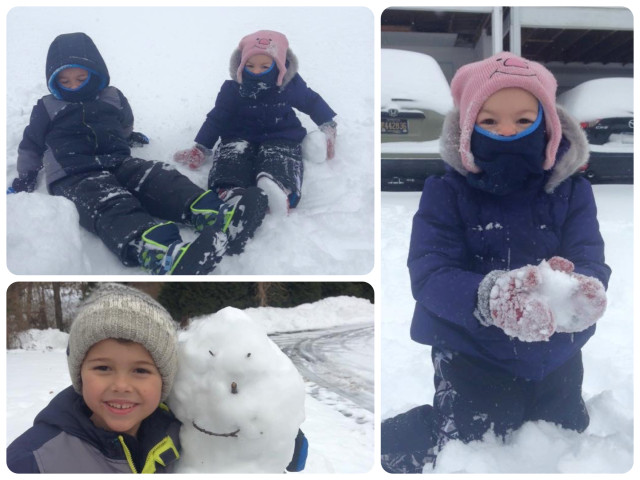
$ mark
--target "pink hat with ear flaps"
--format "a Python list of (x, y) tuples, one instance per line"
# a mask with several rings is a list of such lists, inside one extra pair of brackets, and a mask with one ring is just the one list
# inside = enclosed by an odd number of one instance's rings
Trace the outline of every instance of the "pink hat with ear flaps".
[(281, 87), (286, 70), (286, 58), (289, 45), (287, 37), (281, 33), (275, 31), (261, 30), (243, 37), (240, 42), (238, 47), (241, 52), (241, 59), (237, 74), (238, 81), (242, 83), (242, 73), (248, 59), (255, 55), (263, 54), (269, 56), (275, 60), (279, 73), (277, 80), (277, 85)]
[(555, 97), (557, 86), (556, 80), (552, 73), (540, 64), (520, 57), (508, 52), (503, 52), (484, 60), (465, 65), (457, 71), (451, 83), (451, 91), (455, 106), (460, 110), (460, 145), (459, 150), (464, 168), (469, 172), (477, 173), (481, 171), (475, 164), (470, 148), (470, 142), (477, 116), (484, 103), (491, 95), (504, 88), (522, 88), (536, 97), (541, 103), (545, 117), (545, 123), (548, 140), (543, 168), (547, 171), (553, 167), (562, 134), (562, 130), (556, 107)]

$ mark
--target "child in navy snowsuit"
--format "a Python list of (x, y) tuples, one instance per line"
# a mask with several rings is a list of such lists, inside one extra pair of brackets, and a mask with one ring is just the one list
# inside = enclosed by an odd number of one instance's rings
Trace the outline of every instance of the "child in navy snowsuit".
[[(308, 114), (326, 135), (328, 159), (333, 158), (336, 133), (335, 113), (319, 95), (309, 88), (298, 72), (298, 60), (291, 50), (286, 36), (278, 32), (264, 30), (245, 36), (231, 56), (230, 65), (231, 80), (224, 81), (215, 103), (195, 138), (196, 146), (176, 153), (175, 160), (197, 168), (210, 156), (214, 160), (209, 175), (209, 187), (226, 200), (252, 185), (256, 185), (268, 194), (271, 213), (282, 212), (295, 207), (300, 200), (303, 171), (301, 143), (306, 133), (295, 113), (294, 108)], [(210, 150), (220, 138), (215, 151)]]
[[(32, 192), (36, 187), (38, 172), (44, 167), (48, 189), (51, 194), (66, 197), (76, 205), (82, 226), (99, 236), (110, 250), (127, 266), (138, 265), (155, 274), (205, 274), (214, 269), (225, 253), (239, 253), (260, 223), (266, 210), (266, 197), (257, 189), (247, 190), (238, 204), (224, 204), (212, 191), (205, 191), (169, 165), (133, 157), (129, 147), (149, 142), (145, 136), (133, 130), (133, 114), (126, 97), (116, 88), (109, 85), (110, 79), (106, 64), (92, 40), (84, 32), (59, 35), (49, 47), (46, 66), (46, 81), (51, 94), (40, 99), (34, 107), (19, 148), (17, 166), (19, 176), (12, 183), (10, 192)], [(200, 235), (191, 243), (183, 242), (175, 221), (195, 226)], [(156, 217), (167, 221), (159, 222)]]
[[(383, 455), (384, 468), (390, 471), (421, 472), (448, 440), (477, 441), (489, 430), (501, 436), (522, 426), (525, 421), (545, 420), (581, 432), (588, 426), (589, 418), (581, 393), (583, 374), (581, 348), (595, 332), (595, 322), (603, 315), (606, 305), (605, 289), (611, 272), (604, 259), (604, 245), (596, 216), (596, 207), (591, 186), (583, 176), (574, 175), (589, 158), (587, 139), (576, 121), (555, 104), (556, 80), (544, 66), (507, 53), (502, 53), (459, 69), (451, 83), (455, 109), (445, 118), (440, 150), (449, 170), (441, 177), (428, 177), (413, 224), (408, 262), (415, 305), (410, 338), (432, 347), (435, 390), (432, 413), (418, 409), (411, 414), (418, 419), (433, 416), (432, 431), (424, 433), (424, 445), (415, 445), (412, 453)], [(573, 308), (571, 322), (561, 321), (542, 292), (545, 268), (570, 276), (574, 289), (562, 301)]]

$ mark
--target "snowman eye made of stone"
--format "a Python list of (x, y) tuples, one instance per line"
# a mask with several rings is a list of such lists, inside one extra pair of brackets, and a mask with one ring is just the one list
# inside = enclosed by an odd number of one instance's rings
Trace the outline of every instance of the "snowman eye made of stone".
[(208, 351), (211, 356), (214, 357), (215, 357), (215, 354), (210, 350)]
[(232, 394), (236, 394), (238, 393), (237, 388), (237, 384), (236, 382), (232, 382), (231, 385), (231, 392)]

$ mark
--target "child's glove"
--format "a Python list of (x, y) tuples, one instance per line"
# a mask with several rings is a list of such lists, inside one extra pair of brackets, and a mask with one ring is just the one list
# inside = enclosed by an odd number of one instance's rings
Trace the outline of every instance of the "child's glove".
[(28, 192), (32, 192), (35, 190), (37, 182), (38, 172), (29, 172), (24, 174), (20, 174), (17, 178), (14, 179), (11, 186), (7, 191), (7, 193)]
[(127, 140), (130, 147), (140, 147), (149, 144), (149, 138), (145, 135), (139, 132), (133, 131), (129, 136)]
[(319, 126), (319, 129), (325, 134), (327, 145), (327, 160), (333, 159), (335, 154), (335, 146), (337, 131), (337, 123), (334, 121), (330, 121), (324, 123)]
[(188, 165), (192, 169), (197, 169), (213, 154), (211, 149), (197, 143), (194, 147), (176, 152), (173, 157), (175, 162)]
[(543, 298), (539, 296), (537, 291), (541, 281), (541, 274), (537, 266), (528, 265), (518, 269), (506, 272), (496, 271), (490, 272), (481, 283), (478, 292), (478, 308), (475, 316), (485, 325), (493, 325), (501, 329), (508, 335), (525, 342), (546, 341), (555, 332), (556, 328), (553, 312)]
[(553, 257), (547, 262), (552, 269), (557, 271), (561, 271), (573, 277), (577, 282), (577, 286), (568, 300), (571, 305), (573, 313), (569, 322), (559, 322), (555, 331), (566, 333), (570, 333), (582, 331), (590, 327), (598, 320), (602, 317), (606, 309), (607, 303), (606, 294), (604, 286), (598, 279), (580, 274), (574, 273), (574, 264), (570, 261), (561, 257)]

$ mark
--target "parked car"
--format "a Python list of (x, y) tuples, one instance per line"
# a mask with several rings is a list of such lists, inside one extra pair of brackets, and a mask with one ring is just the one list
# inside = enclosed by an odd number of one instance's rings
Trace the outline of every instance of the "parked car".
[(388, 190), (421, 190), (425, 179), (428, 175), (444, 173), (444, 164), (439, 155), (439, 140), (445, 115), (453, 106), (449, 85), (438, 63), (431, 56), (421, 53), (392, 49), (381, 49), (381, 120), (382, 188)]
[(588, 164), (584, 169), (584, 173), (593, 183), (633, 183), (633, 137), (634, 133), (633, 108), (633, 78), (602, 78), (585, 82), (558, 96), (558, 103), (566, 108), (580, 123), (586, 134), (590, 144), (590, 156)]

